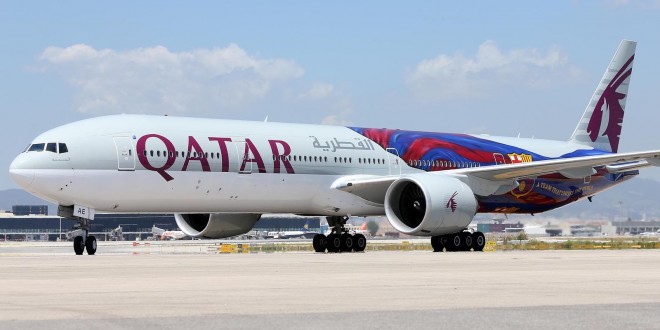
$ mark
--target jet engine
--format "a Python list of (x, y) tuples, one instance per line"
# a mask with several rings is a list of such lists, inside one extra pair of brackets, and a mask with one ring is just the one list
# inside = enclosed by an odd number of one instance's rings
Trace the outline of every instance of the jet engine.
[(402, 177), (391, 184), (386, 193), (385, 200), (385, 212), (392, 226), (399, 231), (406, 234), (420, 236), (433, 236), (456, 233), (466, 228), (476, 214), (477, 202), (473, 192), (466, 184), (455, 178), (433, 173), (422, 173)]
[(254, 227), (256, 221), (260, 219), (261, 214), (244, 214), (222, 213), (212, 213), (210, 214), (174, 214), (177, 225), (186, 235), (197, 238), (208, 238), (213, 239), (230, 237), (246, 233)]

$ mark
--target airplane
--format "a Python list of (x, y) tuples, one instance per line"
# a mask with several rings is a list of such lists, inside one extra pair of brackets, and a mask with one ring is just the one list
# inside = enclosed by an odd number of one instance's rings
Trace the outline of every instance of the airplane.
[(154, 224), (152, 227), (152, 232), (154, 236), (159, 238), (161, 240), (178, 240), (186, 238), (187, 236), (184, 232), (177, 230), (167, 230), (157, 227)]
[(300, 230), (288, 231), (282, 231), (268, 232), (267, 238), (284, 239), (299, 238), (307, 239), (314, 238), (318, 232), (310, 231), (308, 222), (306, 222), (304, 226)]
[[(371, 235), (367, 229), (367, 222), (364, 222), (361, 226), (346, 224), (344, 226), (345, 231), (351, 234), (361, 234), (367, 237)], [(333, 228), (328, 228), (325, 234), (326, 235), (330, 235), (332, 232)]]
[(87, 234), (95, 213), (173, 213), (181, 231), (194, 238), (225, 238), (249, 232), (263, 213), (292, 213), (302, 215), (325, 216), (332, 231), (330, 235), (316, 234), (312, 243), (316, 252), (364, 251), (367, 243), (364, 235), (347, 233), (345, 223), (352, 216), (386, 216), (396, 230), (404, 234), (429, 237), (434, 251), (482, 251), (486, 243), (484, 233), (466, 231), (476, 213), (533, 214), (548, 211), (594, 195), (632, 178), (644, 167), (660, 165), (660, 150), (620, 153), (618, 149), (636, 45), (634, 41), (622, 40), (570, 138), (564, 141), (354, 127), (123, 114), (98, 117), (73, 122), (42, 133), (11, 163), (9, 171), (14, 181), (28, 192), (59, 205), (58, 215), (76, 220), (85, 231), (74, 239), (74, 253), (96, 254), (96, 238)]

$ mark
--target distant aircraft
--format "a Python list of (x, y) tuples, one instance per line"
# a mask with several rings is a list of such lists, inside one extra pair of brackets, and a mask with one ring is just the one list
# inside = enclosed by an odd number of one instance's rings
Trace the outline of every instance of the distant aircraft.
[(313, 237), (320, 233), (309, 230), (309, 224), (307, 221), (304, 226), (300, 230), (292, 231), (279, 231), (269, 232), (266, 238), (283, 239), (299, 238), (308, 239), (313, 239)]
[[(371, 235), (367, 229), (367, 222), (364, 222), (362, 225), (358, 226), (354, 225), (346, 224), (344, 226), (345, 231), (349, 233), (354, 235), (357, 234), (361, 234), (367, 237)], [(329, 235), (333, 233), (332, 232), (333, 228), (328, 228), (328, 229), (325, 234), (325, 235)]]
[(154, 224), (152, 228), (152, 233), (156, 236), (161, 240), (178, 240), (186, 238), (187, 236), (183, 231), (173, 230), (166, 230), (161, 228), (157, 228)]
[(540, 213), (589, 197), (636, 176), (640, 168), (660, 164), (660, 150), (617, 154), (636, 43), (625, 39), (620, 45), (570, 138), (563, 141), (367, 128), (137, 115), (114, 115), (83, 120), (52, 129), (38, 136), (12, 163), (9, 170), (13, 179), (26, 190), (39, 197), (58, 204), (58, 215), (77, 220), (85, 231), (73, 241), (75, 254), (95, 254), (97, 240), (86, 232), (96, 212), (139, 213), (174, 213), (179, 228), (188, 236), (202, 238), (222, 238), (249, 232), (263, 213), (292, 213), (302, 215), (326, 216), (333, 233), (314, 236), (313, 245), (316, 251), (363, 251), (367, 245), (364, 235), (348, 233), (345, 224), (350, 216), (386, 216), (395, 229), (405, 234), (430, 237), (434, 251), (481, 251), (485, 245), (484, 233), (465, 231), (476, 213)]

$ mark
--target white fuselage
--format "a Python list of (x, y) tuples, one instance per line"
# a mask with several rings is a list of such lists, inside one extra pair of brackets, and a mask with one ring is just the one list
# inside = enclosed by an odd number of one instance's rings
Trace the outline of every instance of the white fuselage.
[[(12, 166), (14, 173), (19, 172), (27, 190), (47, 200), (63, 205), (84, 205), (102, 212), (228, 212), (368, 215), (384, 213), (382, 206), (366, 202), (352, 195), (332, 188), (333, 182), (345, 176), (381, 176), (404, 171), (420, 171), (402, 165), (394, 156), (375, 144), (368, 144), (364, 137), (345, 127), (144, 116), (120, 115), (81, 121), (56, 128), (37, 137), (34, 143), (65, 142), (68, 153), (29, 152), (19, 155)], [(138, 151), (140, 138), (151, 134), (160, 136), (143, 139), (144, 148)], [(284, 156), (284, 144), (290, 146), (290, 152)]]
[[(423, 172), (428, 162), (402, 159), (397, 150), (388, 150), (350, 128), (331, 126), (133, 115), (117, 115), (79, 121), (53, 129), (38, 136), (32, 144), (65, 143), (67, 152), (24, 152), (16, 158), (11, 167), (12, 176), (27, 190), (40, 197), (61, 205), (83, 205), (99, 212), (228, 213), (288, 213), (322, 215), (348, 215), (363, 216), (384, 214), (383, 204), (366, 200), (335, 187), (348, 179), (365, 179)], [(564, 142), (491, 137), (478, 137), (496, 144), (515, 143), (547, 157), (558, 157), (573, 150), (591, 148)], [(494, 165), (483, 163), (449, 163), (453, 168)], [(499, 163), (498, 159), (507, 156), (497, 153), (494, 160)]]

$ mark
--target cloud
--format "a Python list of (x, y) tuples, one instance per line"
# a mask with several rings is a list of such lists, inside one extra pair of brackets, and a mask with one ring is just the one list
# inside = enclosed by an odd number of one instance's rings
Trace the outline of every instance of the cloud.
[(326, 83), (318, 82), (313, 84), (311, 88), (303, 93), (299, 94), (298, 97), (299, 100), (315, 100), (324, 99), (332, 95), (336, 88), (332, 84)]
[(347, 126), (353, 125), (353, 122), (344, 117), (350, 115), (347, 113), (344, 113), (340, 114), (328, 115), (322, 119), (321, 124), (324, 125)]
[(252, 56), (233, 43), (224, 48), (198, 49), (190, 51), (174, 52), (162, 46), (126, 50), (96, 49), (86, 44), (77, 44), (65, 48), (49, 47), (39, 56), (38, 67), (41, 71), (54, 73), (78, 88), (76, 99), (77, 111), (89, 113), (109, 113), (128, 112), (151, 113), (183, 113), (242, 109), (248, 105), (266, 98), (275, 87), (283, 85), (302, 76), (305, 71), (292, 61), (284, 59), (265, 59)]
[(574, 81), (580, 76), (580, 72), (569, 64), (568, 57), (559, 50), (553, 50), (543, 53), (535, 49), (515, 49), (508, 51), (501, 51), (493, 41), (486, 41), (479, 46), (476, 54), (472, 57), (467, 57), (459, 53), (452, 55), (441, 54), (435, 58), (421, 61), (412, 72), (407, 75), (406, 82), (414, 96), (421, 100), (430, 101), (461, 99), (492, 96), (511, 86), (524, 86), (528, 88), (543, 88)]

